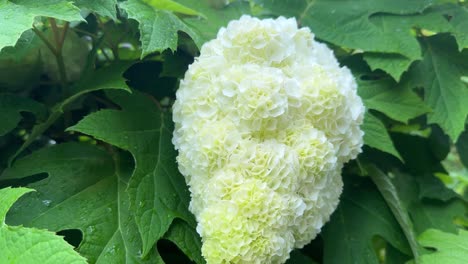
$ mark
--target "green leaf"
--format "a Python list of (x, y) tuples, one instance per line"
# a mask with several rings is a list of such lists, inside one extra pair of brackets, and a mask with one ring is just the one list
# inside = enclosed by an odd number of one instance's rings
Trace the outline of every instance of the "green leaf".
[(3, 48), (0, 53), (0, 60), (11, 60), (18, 63), (32, 58), (35, 60), (37, 56), (39, 51), (39, 47), (44, 44), (42, 42), (33, 30), (28, 30), (23, 33), (14, 46), (8, 47)]
[(67, 21), (76, 21), (83, 20), (81, 16), (78, 8), (73, 5), (71, 1), (53, 0), (45, 0), (41, 1), (31, 0), (18, 0), (14, 1), (0, 0), (0, 25), (2, 25), (2, 33), (0, 36), (0, 50), (7, 46), (13, 46), (20, 37), (22, 33), (31, 28), (35, 17), (39, 16), (50, 17)]
[(178, 32), (183, 31), (196, 41), (198, 39), (198, 35), (180, 19), (176, 15), (169, 11), (155, 8), (147, 4), (141, 0), (129, 0), (121, 4), (121, 7), (127, 12), (129, 17), (135, 20), (139, 23), (140, 35), (140, 39), (142, 47), (142, 58), (147, 55), (154, 52), (160, 52), (167, 49), (174, 51), (177, 49)]
[(178, 13), (188, 15), (201, 15), (201, 14), (194, 10), (190, 8), (171, 0), (141, 0), (145, 3), (155, 8), (156, 9), (167, 10)]
[(391, 139), (386, 129), (384, 124), (376, 117), (368, 112), (366, 112), (364, 122), (361, 127), (364, 132), (364, 143), (369, 146), (390, 154), (402, 160), (401, 156), (395, 148)]
[(411, 250), (416, 261), (416, 263), (419, 263), (419, 253), (420, 249), (418, 244), (412, 222), (410, 218), (406, 207), (403, 203), (395, 187), (388, 176), (381, 171), (373, 165), (369, 165), (366, 169), (369, 173), (372, 180), (377, 187), (402, 229), (411, 248)]
[(183, 21), (197, 34), (198, 38), (194, 40), (198, 47), (201, 47), (203, 43), (215, 38), (217, 33), (221, 27), (225, 27), (231, 20), (239, 19), (244, 14), (250, 14), (250, 8), (247, 1), (231, 1), (231, 3), (221, 8), (215, 8), (216, 5), (213, 0), (177, 0), (177, 2), (181, 3), (203, 14), (205, 18), (199, 19), (201, 18), (190, 17), (184, 18)]
[(466, 263), (468, 256), (468, 231), (462, 230), (464, 229), (459, 229), (457, 235), (443, 232), (439, 230), (434, 229), (430, 229), (423, 233), (419, 238), (419, 242), (425, 247), (437, 250), (433, 253), (427, 254), (422, 256), (421, 259), (423, 264), (438, 264), (442, 263), (453, 264), (462, 264)]
[(398, 151), (402, 157), (405, 163), (405, 171), (407, 171), (414, 175), (428, 174), (432, 174), (436, 172), (445, 171), (440, 163), (441, 161), (440, 156), (436, 154), (439, 147), (435, 144), (431, 144), (431, 140), (425, 135), (421, 136), (399, 133), (392, 133), (392, 138)]
[(146, 263), (140, 259), (141, 241), (133, 218), (133, 214), (129, 209), (129, 200), (126, 192), (127, 182), (133, 168), (132, 163), (121, 159), (117, 155), (115, 162), (109, 154), (92, 145), (73, 143), (67, 143), (42, 149), (16, 162), (13, 167), (7, 169), (0, 178), (6, 180), (20, 179), (40, 173), (47, 173), (47, 178), (28, 185), (38, 191), (23, 197), (10, 212), (7, 219), (9, 223), (20, 224), (57, 231), (71, 229), (79, 229), (83, 234), (83, 240), (77, 250), (92, 263)]
[(43, 43), (31, 29), (23, 33), (15, 45), (11, 47), (6, 47), (0, 51), (0, 92), (11, 92), (28, 90), (37, 85), (40, 78), (42, 68), (41, 67), (39, 48)]
[(29, 98), (11, 94), (4, 93), (0, 95), (0, 120), (3, 120), (0, 124), (0, 136), (5, 135), (16, 127), (22, 118), (21, 112), (28, 112), (32, 113), (37, 116), (38, 120), (44, 118), (46, 111), (45, 107), (41, 104)]
[(373, 247), (372, 240), (374, 236), (380, 236), (394, 247), (406, 254), (410, 253), (409, 247), (401, 229), (384, 200), (375, 187), (367, 178), (361, 178), (353, 177), (348, 175), (345, 179), (345, 184), (344, 191), (337, 209), (331, 217), (330, 222), (326, 224), (322, 232), (322, 236), (324, 241), (324, 258), (323, 263), (327, 264), (358, 263), (378, 264), (379, 262)]
[(116, 21), (117, 17), (116, 12), (117, 4), (117, 0), (74, 0), (74, 4), (80, 8), (81, 9), (86, 9), (105, 17), (109, 17)]
[(359, 81), (358, 92), (367, 108), (376, 110), (381, 112), (393, 119), (407, 124), (409, 120), (419, 116), (430, 111), (429, 107), (425, 105), (421, 98), (414, 93), (408, 86), (407, 84), (403, 83), (398, 84), (394, 81), (390, 79), (381, 79), (383, 80), (369, 81)]
[[(435, 181), (431, 181), (426, 177), (435, 177), (433, 176), (427, 176), (423, 178), (397, 172), (392, 173), (392, 182), (397, 190), (398, 194), (405, 206), (407, 208), (414, 225), (414, 229), (417, 234), (420, 234), (426, 230), (432, 228), (439, 229), (446, 232), (456, 232), (457, 227), (454, 223), (455, 217), (463, 217), (466, 211), (463, 201), (459, 197), (455, 196), (448, 200), (440, 200), (435, 197), (429, 198), (424, 196), (425, 190), (429, 187), (421, 184), (426, 181), (432, 182), (433, 185)], [(443, 187), (448, 190), (446, 186), (438, 186)]]
[(468, 167), (468, 129), (466, 129), (460, 136), (457, 141), (456, 143), (456, 147), (459, 155), (460, 156), (460, 160), (467, 169)]
[(288, 1), (278, 0), (255, 0), (276, 14), (281, 15), (286, 5), (286, 14), (291, 15), (295, 15), (302, 25), (310, 27), (316, 36), (321, 39), (343, 47), (370, 52), (379, 52), (400, 54), (409, 58), (418, 58), (420, 53), (418, 44), (414, 37), (410, 40), (407, 35), (403, 34), (394, 35), (384, 30), (378, 25), (372, 22), (371, 18), (377, 16), (382, 13), (402, 15), (418, 13), (422, 11), (430, 5), (432, 1), (380, 0), (382, 1), (366, 0), (343, 0), (338, 3), (332, 0), (292, 0)]
[(452, 1), (452, 3), (443, 4), (431, 9), (431, 12), (438, 14), (446, 19), (450, 25), (450, 30), (444, 32), (450, 32), (455, 38), (458, 45), (459, 52), (463, 50), (463, 49), (468, 47), (468, 30), (467, 32), (468, 24), (468, 10), (466, 4), (464, 5), (456, 1)]
[(79, 97), (87, 93), (105, 89), (118, 89), (130, 91), (123, 77), (122, 76), (124, 72), (130, 65), (128, 62), (122, 62), (120, 63), (115, 63), (103, 68), (101, 68), (82, 78), (71, 90), (72, 95), (54, 106), (49, 116), (46, 121), (35, 126), (28, 138), (20, 148), (10, 159), (11, 164), (17, 156), (22, 152), (53, 124), (66, 110), (67, 107)]
[(194, 228), (190, 226), (184, 221), (175, 220), (168, 231), (164, 236), (164, 238), (170, 240), (182, 250), (189, 258), (197, 263), (206, 263), (204, 259), (201, 254), (201, 249), (200, 251), (202, 245), (201, 238)]
[(453, 28), (451, 25), (439, 10), (439, 5), (434, 8), (428, 8), (423, 13), (412, 15), (403, 15), (381, 14), (370, 17), (370, 21), (377, 26), (384, 33), (392, 37), (395, 41), (398, 40), (402, 45), (402, 50), (409, 49), (413, 50), (413, 54), (406, 53), (404, 56), (398, 54), (376, 53), (365, 54), (364, 59), (368, 62), (372, 69), (382, 69), (391, 75), (395, 80), (399, 80), (403, 72), (407, 70), (410, 64), (416, 59), (420, 59), (421, 51), (415, 37), (417, 31), (426, 32), (433, 34), (444, 32), (451, 32)]
[(160, 111), (156, 103), (147, 96), (134, 91), (132, 96), (122, 92), (109, 93), (109, 97), (116, 103), (122, 107), (122, 111), (114, 110), (104, 110), (88, 116), (69, 129), (86, 134), (131, 152), (135, 160), (136, 168), (129, 184), (129, 191), (132, 209), (135, 214), (135, 219), (143, 241), (143, 256), (146, 256), (154, 245), (167, 231), (175, 218), (180, 218), (195, 226), (195, 221), (188, 209), (189, 199), (189, 193), (183, 177), (178, 170), (176, 162), (176, 152), (171, 142), (173, 126), (171, 115)]
[(286, 261), (286, 264), (318, 264), (314, 260), (309, 257), (305, 255), (300, 251), (296, 249), (297, 250), (293, 250), (290, 254), (290, 258)]
[(466, 119), (468, 112), (468, 86), (461, 81), (461, 76), (468, 74), (468, 52), (458, 53), (454, 39), (446, 35), (437, 35), (437, 36), (425, 39), (424, 44), (426, 48), (423, 61), (419, 64), (420, 76), (423, 80), (425, 92), (425, 101), (434, 111), (428, 115), (428, 122), (437, 124), (455, 141), (464, 129)]
[(9, 208), (23, 195), (34, 190), (24, 188), (6, 188), (0, 190), (0, 252), (3, 252), (0, 256), (0, 262), (4, 263), (17, 264), (49, 263), (52, 264), (65, 263), (76, 264), (87, 263), (86, 260), (73, 250), (72, 246), (68, 244), (60, 237), (49, 231), (30, 228), (26, 228), (19, 226), (9, 226), (5, 224), (5, 216)]
[(403, 73), (406, 71), (413, 61), (413, 60), (409, 58), (399, 54), (383, 53), (365, 53), (363, 57), (367, 63), (368, 63), (372, 70), (380, 69), (386, 72), (391, 76), (397, 81), (399, 81)]

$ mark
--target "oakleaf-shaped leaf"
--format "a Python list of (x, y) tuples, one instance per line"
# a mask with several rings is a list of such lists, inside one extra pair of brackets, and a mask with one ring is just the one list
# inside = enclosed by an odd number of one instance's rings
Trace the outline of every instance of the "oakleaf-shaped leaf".
[(361, 127), (364, 132), (364, 143), (369, 146), (390, 154), (402, 160), (401, 156), (395, 148), (391, 138), (390, 137), (384, 124), (376, 117), (367, 111), (365, 114), (364, 122)]
[(468, 74), (468, 52), (459, 53), (453, 38), (446, 35), (438, 35), (430, 38), (426, 38), (424, 44), (426, 48), (423, 61), (419, 64), (420, 73), (423, 83), (425, 91), (424, 95), (425, 101), (434, 111), (428, 115), (428, 122), (437, 124), (455, 141), (464, 129), (466, 120), (468, 113), (468, 85), (461, 80), (461, 77)]
[(160, 52), (166, 49), (174, 51), (177, 49), (178, 33), (180, 31), (187, 33), (190, 37), (196, 41), (198, 39), (198, 35), (179, 18), (173, 13), (167, 10), (156, 8), (142, 0), (129, 0), (121, 4), (121, 7), (127, 12), (129, 17), (136, 20), (139, 24), (140, 34), (140, 39), (142, 47), (142, 57), (143, 57), (153, 52)]
[(13, 46), (20, 37), (23, 32), (31, 28), (35, 17), (40, 16), (56, 18), (61, 20), (70, 21), (76, 21), (83, 20), (80, 14), (80, 10), (72, 4), (72, 1), (52, 0), (44, 0), (40, 1), (32, 0), (16, 0), (14, 1), (0, 0), (0, 24), (2, 27), (2, 34), (0, 34), (0, 50), (7, 46)]
[(157, 9), (166, 10), (167, 10), (178, 13), (188, 15), (203, 15), (190, 8), (171, 0), (141, 0), (145, 3)]
[(411, 220), (407, 209), (397, 191), (396, 188), (389, 177), (375, 166), (374, 165), (370, 165), (366, 167), (367, 172), (368, 170), (369, 175), (376, 186), (392, 212), (395, 218), (398, 222), (404, 233), (407, 239), (408, 243), (411, 248), (414, 257), (417, 261), (419, 259), (419, 255), (420, 249), (416, 238), (416, 234), (414, 230), (413, 224)]
[(69, 244), (60, 237), (49, 231), (30, 228), (26, 228), (19, 226), (9, 226), (5, 224), (5, 217), (8, 210), (15, 202), (19, 198), (23, 195), (34, 190), (24, 188), (6, 188), (0, 190), (0, 262), (11, 264), (31, 264), (35, 263), (54, 264), (64, 263), (77, 264), (87, 263), (85, 258), (81, 257)]
[(378, 1), (370, 0), (345, 0), (338, 3), (332, 0), (254, 0), (279, 15), (282, 15), (284, 9), (288, 10), (286, 15), (295, 15), (302, 25), (310, 27), (316, 36), (321, 39), (343, 47), (372, 52), (394, 53), (403, 55), (409, 58), (418, 58), (420, 55), (419, 47), (416, 40), (408, 42), (406, 36), (399, 38), (384, 31), (370, 20), (372, 16), (383, 13), (401, 15), (418, 13), (422, 11), (432, 3), (428, 0), (418, 1), (394, 0), (382, 0)]
[(16, 127), (21, 119), (21, 112), (30, 112), (34, 114), (39, 118), (43, 118), (46, 111), (45, 107), (41, 104), (29, 98), (21, 97), (17, 95), (4, 93), (6, 94), (0, 94), (0, 120), (2, 120), (0, 124), (0, 137), (6, 134)]
[(365, 53), (363, 57), (367, 63), (368, 63), (372, 70), (380, 69), (386, 72), (391, 76), (397, 81), (399, 81), (402, 75), (408, 68), (414, 60), (399, 54), (385, 53)]
[(396, 54), (380, 53), (368, 53), (364, 54), (364, 58), (369, 64), (373, 70), (378, 69), (382, 69), (391, 75), (394, 79), (398, 81), (404, 72), (414, 60), (419, 59), (422, 53), (417, 42), (416, 37), (418, 31), (427, 32), (431, 34), (435, 34), (443, 32), (453, 32), (453, 27), (445, 17), (445, 13), (441, 12), (440, 6), (434, 6), (421, 13), (410, 15), (403, 15), (381, 14), (372, 16), (370, 20), (373, 24), (379, 27), (380, 31), (391, 37), (395, 40), (399, 40), (406, 45), (401, 48), (403, 50), (410, 47), (415, 50), (413, 56)]
[[(46, 172), (49, 177), (29, 185), (38, 191), (22, 198), (10, 212), (7, 219), (9, 223), (45, 228), (55, 231), (74, 229), (79, 229), (83, 234), (83, 240), (77, 250), (92, 263), (104, 264), (111, 263), (164, 263), (155, 249), (147, 256), (146, 260), (142, 260), (141, 255), (142, 244), (130, 205), (129, 197), (126, 191), (128, 181), (133, 170), (133, 163), (128, 159), (117, 154), (114, 158), (102, 150), (92, 145), (73, 143), (65, 143), (38, 151), (16, 162), (13, 167), (7, 169), (0, 178), (6, 180), (22, 179), (26, 177)], [(198, 236), (190, 237), (192, 230), (187, 230), (183, 225), (170, 233), (168, 239), (176, 241), (187, 255), (201, 258), (197, 244)]]
[(394, 247), (406, 254), (410, 253), (409, 247), (401, 229), (384, 200), (376, 188), (368, 178), (360, 178), (349, 176), (345, 178), (345, 188), (338, 207), (331, 217), (330, 222), (326, 224), (322, 232), (322, 236), (324, 240), (324, 264), (360, 263), (379, 264), (373, 245), (372, 240), (375, 236), (379, 236), (386, 240)]
[[(457, 197), (455, 193), (451, 199), (445, 201), (434, 198), (428, 198), (421, 195), (427, 186), (422, 185), (422, 182), (432, 182), (433, 186), (436, 183), (426, 177), (419, 179), (422, 176), (414, 176), (397, 172), (393, 173), (392, 182), (403, 204), (407, 208), (412, 220), (416, 234), (420, 234), (428, 229), (434, 228), (442, 230), (446, 232), (456, 232), (457, 228), (454, 223), (455, 217), (463, 217), (466, 211), (463, 201)], [(439, 188), (443, 187), (448, 191), (447, 187), (436, 184)], [(431, 178), (435, 176), (427, 176)]]
[(416, 95), (405, 83), (398, 84), (394, 81), (390, 79), (381, 79), (383, 80), (367, 81), (359, 81), (358, 87), (358, 92), (367, 108), (376, 110), (381, 112), (393, 119), (401, 122), (406, 123), (411, 119), (421, 115), (430, 111), (429, 107), (425, 105), (421, 98)]
[(81, 9), (86, 9), (95, 12), (100, 15), (105, 17), (109, 17), (115, 20), (117, 19), (116, 12), (117, 4), (117, 0), (74, 0), (74, 4), (80, 8)]
[(443, 263), (452, 264), (466, 264), (468, 257), (468, 231), (461, 229), (458, 230), (458, 234), (446, 233), (436, 229), (429, 229), (422, 234), (419, 238), (421, 245), (430, 249), (434, 249), (437, 250), (433, 253), (426, 254), (421, 256), (421, 264), (439, 264)]
[(143, 256), (147, 255), (156, 242), (166, 233), (175, 218), (180, 218), (195, 226), (194, 216), (188, 211), (189, 193), (183, 177), (178, 170), (176, 162), (176, 152), (171, 142), (173, 126), (170, 113), (165, 113), (158, 109), (158, 105), (148, 97), (135, 91), (131, 96), (126, 93), (117, 91), (109, 94), (110, 98), (116, 103), (121, 106), (123, 110), (103, 110), (88, 116), (69, 129), (86, 134), (128, 151), (132, 153), (135, 160), (136, 168), (129, 184), (129, 191), (132, 208), (135, 214), (135, 219), (143, 241)]
[[(229, 1), (232, 2), (225, 6), (226, 1), (212, 0), (177, 0), (177, 2), (181, 3), (203, 14), (204, 17), (200, 18), (194, 17), (187, 17), (182, 20), (195, 32), (196, 32), (199, 38), (194, 40), (199, 48), (204, 43), (215, 38), (217, 33), (221, 27), (225, 27), (231, 20), (239, 19), (244, 14), (250, 14), (250, 9), (248, 1)], [(215, 2), (222, 2), (221, 7), (217, 9)]]

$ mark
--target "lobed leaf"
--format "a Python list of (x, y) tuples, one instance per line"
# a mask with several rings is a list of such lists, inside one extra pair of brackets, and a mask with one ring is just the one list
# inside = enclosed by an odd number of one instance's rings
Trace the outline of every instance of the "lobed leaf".
[(367, 108), (379, 111), (393, 119), (407, 124), (409, 120), (431, 111), (429, 107), (425, 105), (421, 98), (414, 93), (408, 86), (406, 83), (397, 83), (390, 79), (380, 79), (382, 80), (370, 81), (358, 81), (358, 92)]
[(402, 160), (401, 156), (395, 148), (391, 139), (386, 129), (384, 124), (376, 117), (370, 113), (366, 111), (364, 122), (361, 127), (364, 132), (364, 143), (369, 146), (390, 154)]
[(413, 256), (418, 264), (419, 262), (419, 257), (420, 247), (418, 244), (415, 231), (407, 209), (400, 197), (396, 188), (389, 177), (373, 165), (370, 165), (366, 168), (372, 180), (383, 197), (403, 231), (405, 235), (412, 252)]
[(461, 81), (461, 76), (468, 74), (468, 52), (458, 53), (454, 39), (445, 35), (438, 35), (427, 39), (424, 44), (426, 48), (423, 61), (419, 64), (420, 76), (423, 82), (425, 93), (425, 101), (434, 111), (428, 115), (428, 122), (438, 124), (450, 137), (454, 142), (464, 129), (466, 120), (468, 113), (468, 86)]
[(154, 52), (160, 52), (167, 49), (174, 51), (177, 49), (178, 37), (178, 32), (181, 31), (186, 33), (195, 40), (198, 40), (198, 35), (179, 18), (173, 13), (164, 9), (156, 8), (151, 4), (151, 0), (147, 3), (141, 0), (129, 0), (121, 4), (121, 7), (127, 12), (129, 17), (135, 20), (139, 23), (140, 35), (140, 39), (142, 47), (142, 58), (147, 55)]
[(380, 236), (400, 251), (406, 254), (410, 253), (408, 244), (398, 223), (395, 219), (385, 201), (371, 182), (367, 179), (348, 176), (345, 180), (345, 188), (339, 206), (332, 216), (329, 223), (325, 226), (322, 232), (322, 236), (324, 240), (324, 258), (323, 263), (327, 264), (342, 263), (364, 263), (375, 264), (379, 263), (378, 259), (373, 247), (372, 240), (374, 236)]
[(37, 116), (40, 119), (44, 117), (46, 111), (45, 107), (41, 104), (29, 98), (16, 95), (15, 94), (1, 93), (0, 96), (0, 120), (3, 120), (0, 124), (0, 136), (5, 135), (16, 127), (22, 118), (21, 112), (30, 112)]
[(122, 111), (112, 110), (105, 110), (89, 115), (77, 124), (68, 129), (89, 135), (130, 152), (135, 160), (136, 167), (129, 183), (129, 190), (131, 207), (135, 214), (135, 218), (143, 243), (142, 257), (146, 257), (157, 241), (162, 238), (169, 229), (174, 219), (179, 218), (195, 227), (195, 220), (188, 210), (189, 194), (183, 176), (179, 173), (175, 159), (176, 152), (171, 142), (172, 134), (172, 125), (171, 115), (160, 111), (155, 103), (149, 97), (134, 91), (131, 96), (125, 93), (109, 93), (110, 98), (116, 103), (122, 107)]
[(39, 262), (49, 264), (67, 263), (74, 264), (80, 264), (87, 263), (85, 258), (81, 257), (78, 253), (74, 251), (72, 247), (60, 237), (49, 231), (30, 228), (26, 228), (19, 226), (9, 226), (5, 224), (5, 217), (8, 210), (21, 196), (34, 190), (24, 188), (10, 188), (0, 189), (0, 252), (3, 252), (0, 256), (0, 262), (14, 264), (31, 264)]
[(437, 264), (441, 263), (460, 264), (466, 263), (468, 256), (468, 231), (461, 229), (459, 229), (457, 234), (446, 233), (436, 229), (431, 229), (424, 232), (419, 238), (420, 243), (425, 247), (437, 250), (433, 253), (426, 254), (421, 257), (421, 264)]
[(114, 20), (118, 19), (117, 18), (116, 7), (117, 9), (117, 0), (74, 0), (74, 4), (81, 9), (86, 9), (96, 13), (101, 16), (105, 17), (109, 17)]
[(67, 143), (42, 149), (16, 162), (14, 166), (5, 170), (0, 179), (5, 180), (17, 180), (41, 173), (47, 173), (47, 178), (27, 185), (37, 190), (37, 192), (24, 196), (10, 212), (7, 219), (9, 223), (18, 224), (58, 231), (72, 229), (79, 229), (83, 235), (83, 240), (77, 250), (92, 263), (151, 263), (141, 259), (141, 243), (132, 213), (129, 208), (129, 200), (126, 192), (127, 182), (133, 168), (132, 164), (116, 156), (116, 160), (104, 151), (92, 145), (73, 143)]
[(41, 16), (54, 18), (67, 21), (78, 21), (83, 20), (77, 7), (73, 5), (72, 1), (52, 0), (45, 0), (41, 1), (31, 0), (16, 0), (14, 1), (0, 0), (0, 25), (2, 25), (2, 33), (0, 36), (0, 50), (7, 46), (13, 46), (21, 36), (21, 34), (32, 27), (35, 17)]

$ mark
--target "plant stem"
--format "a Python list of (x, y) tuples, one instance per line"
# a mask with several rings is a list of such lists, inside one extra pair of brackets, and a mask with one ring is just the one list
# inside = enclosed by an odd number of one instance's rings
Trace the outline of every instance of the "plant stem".
[[(67, 85), (68, 81), (67, 82), (67, 77), (64, 60), (63, 57), (63, 47), (66, 35), (67, 32), (69, 27), (69, 23), (67, 22), (66, 22), (62, 33), (60, 36), (60, 33), (56, 23), (56, 20), (52, 18), (48, 18), (51, 25), (54, 36), (55, 42), (56, 51), (55, 56), (58, 67), (61, 85), (63, 90)], [(66, 93), (62, 93), (63, 95)]]
[(45, 43), (48, 48), (53, 54), (55, 56), (56, 56), (57, 52), (56, 48), (50, 43), (44, 34), (38, 29), (33, 25), (33, 30), (40, 39)]

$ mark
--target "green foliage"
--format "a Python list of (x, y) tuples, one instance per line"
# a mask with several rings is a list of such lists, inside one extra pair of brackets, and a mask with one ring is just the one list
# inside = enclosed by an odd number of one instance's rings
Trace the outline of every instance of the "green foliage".
[(465, 247), (468, 243), (468, 232), (464, 230), (459, 230), (458, 235), (447, 233), (442, 232), (439, 230), (433, 229), (429, 229), (420, 236), (419, 239), (420, 243), (425, 247), (433, 249), (436, 249), (436, 252), (422, 256), (421, 263), (426, 264), (446, 263), (459, 264), (465, 263), (468, 256), (468, 249)]
[[(333, 48), (341, 64), (350, 68), (358, 83), (358, 91), (367, 109), (363, 126), (365, 146), (357, 161), (344, 165), (343, 176), (345, 185), (340, 204), (318, 238), (302, 249), (293, 251), (289, 263), (388, 263), (464, 263), (468, 252), (460, 246), (467, 244), (467, 194), (454, 192), (436, 177), (452, 177), (442, 164), (450, 152), (458, 166), (468, 166), (468, 137), (467, 126), (468, 104), (468, 10), (465, 1), (343, 0), (234, 0), (229, 2), (214, 0), (75, 0), (0, 0), (0, 120), (0, 210), (0, 262), (23, 263), (42, 261), (46, 263), (85, 263), (85, 259), (90, 263), (204, 263), (194, 217), (188, 210), (190, 196), (183, 177), (177, 170), (176, 153), (171, 142), (173, 128), (171, 108), (180, 79), (204, 43), (215, 37), (219, 29), (243, 14), (254, 14), (260, 17), (295, 16), (301, 26), (309, 26), (316, 37)], [(61, 234), (71, 246), (51, 232)]]
[(410, 253), (408, 243), (399, 225), (385, 201), (379, 193), (376, 187), (367, 179), (349, 176), (346, 180), (345, 188), (341, 198), (340, 204), (335, 212), (332, 216), (330, 221), (325, 227), (322, 233), (324, 241), (324, 263), (378, 263), (378, 259), (372, 241), (375, 235), (383, 238), (387, 241), (394, 247), (406, 254)]
[(87, 263), (85, 259), (75, 252), (72, 247), (68, 244), (60, 237), (49, 231), (32, 228), (26, 228), (19, 226), (10, 226), (5, 224), (5, 217), (8, 210), (15, 202), (19, 198), (23, 195), (34, 190), (23, 188), (9, 188), (0, 189), (0, 249), (0, 261), (4, 263), (21, 264), (37, 263), (38, 260), (42, 263), (55, 263), (64, 262), (74, 264), (78, 264)]
[(12, 1), (2, 0), (0, 3), (0, 23), (2, 26), (2, 34), (0, 37), (0, 50), (7, 46), (11, 46), (15, 44), (23, 32), (31, 28), (35, 17), (39, 16), (48, 17), (69, 21), (77, 21), (82, 20), (78, 8), (72, 4), (72, 1), (51, 0), (47, 0), (39, 2), (34, 0), (20, 0)]
[(456, 49), (456, 45), (453, 38), (443, 35), (426, 38), (423, 44), (426, 48), (425, 54), (420, 66), (421, 76), (425, 90), (425, 100), (434, 111), (428, 115), (428, 122), (439, 124), (452, 139), (455, 141), (464, 129), (466, 117), (468, 113), (468, 92), (467, 85), (461, 81), (461, 77), (468, 74), (468, 67), (467, 52), (459, 53)]
[(131, 96), (123, 92), (110, 95), (111, 99), (120, 106), (123, 110), (103, 110), (88, 116), (69, 129), (86, 134), (130, 152), (134, 156), (136, 168), (129, 182), (129, 193), (131, 206), (135, 213), (135, 219), (143, 240), (143, 256), (147, 255), (156, 243), (167, 231), (175, 218), (180, 218), (195, 226), (193, 217), (188, 210), (189, 194), (182, 176), (178, 172), (175, 161), (176, 153), (171, 143), (173, 126), (170, 115), (159, 110), (156, 103), (146, 96), (135, 91)]
[(390, 153), (396, 157), (401, 158), (397, 150), (396, 150), (384, 124), (378, 118), (371, 114), (368, 111), (365, 115), (364, 122), (362, 125), (362, 129), (365, 131), (364, 140), (368, 146), (375, 148), (384, 152)]
[(25, 111), (33, 113), (39, 117), (45, 115), (45, 110), (44, 106), (37, 102), (29, 98), (21, 97), (17, 95), (13, 94), (4, 93), (0, 95), (0, 108), (3, 110), (0, 113), (0, 118), (2, 122), (0, 126), (0, 137), (6, 134), (16, 127), (21, 119), (20, 113)]

